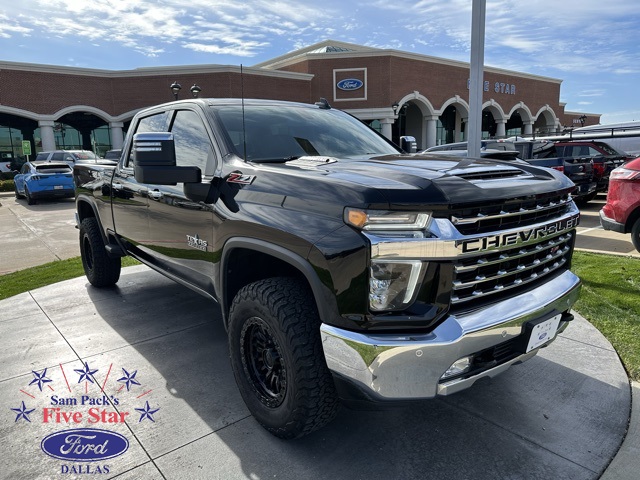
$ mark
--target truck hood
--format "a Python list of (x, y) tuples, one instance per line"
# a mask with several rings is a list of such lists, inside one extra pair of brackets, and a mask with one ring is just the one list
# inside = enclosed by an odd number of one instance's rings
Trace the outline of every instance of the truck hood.
[(309, 177), (319, 175), (336, 183), (348, 183), (362, 187), (376, 189), (386, 197), (390, 204), (433, 203), (462, 204), (532, 195), (571, 188), (573, 184), (561, 173), (551, 169), (535, 167), (522, 162), (514, 162), (431, 155), (390, 155), (378, 157), (339, 159), (323, 157), (302, 157), (284, 164), (283, 168), (304, 170)]

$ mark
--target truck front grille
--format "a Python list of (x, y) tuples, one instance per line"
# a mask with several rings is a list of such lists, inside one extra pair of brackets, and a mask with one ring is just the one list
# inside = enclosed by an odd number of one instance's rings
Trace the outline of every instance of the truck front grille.
[(458, 231), (464, 235), (478, 234), (515, 228), (544, 222), (558, 217), (565, 213), (570, 208), (572, 201), (569, 193), (561, 193), (538, 198), (518, 199), (504, 203), (474, 206), (467, 208), (456, 209), (451, 214), (451, 221)]
[(477, 302), (486, 299), (490, 301), (492, 296), (501, 294), (508, 290), (522, 288), (558, 271), (563, 268), (567, 268), (570, 261), (574, 237), (572, 232), (545, 239), (537, 244), (514, 248), (497, 252), (490, 252), (482, 256), (459, 260), (454, 263), (454, 276), (452, 300), (452, 306), (463, 305), (467, 302)]

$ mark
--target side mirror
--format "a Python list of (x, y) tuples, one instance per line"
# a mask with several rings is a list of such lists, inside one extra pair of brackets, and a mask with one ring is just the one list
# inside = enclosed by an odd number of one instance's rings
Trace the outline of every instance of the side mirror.
[(161, 132), (163, 133), (139, 133), (134, 135), (132, 152), (134, 164), (134, 174), (137, 181), (144, 184), (175, 185), (179, 183), (201, 183), (201, 172), (199, 168), (194, 166), (176, 166), (175, 145), (172, 133)]
[(401, 149), (408, 153), (416, 153), (417, 151), (417, 143), (415, 137), (411, 136), (401, 136), (400, 139), (400, 145)]

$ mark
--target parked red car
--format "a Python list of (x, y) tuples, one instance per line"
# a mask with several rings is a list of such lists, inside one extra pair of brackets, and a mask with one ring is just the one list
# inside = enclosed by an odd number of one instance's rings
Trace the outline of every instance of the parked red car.
[(631, 233), (632, 241), (635, 248), (640, 252), (640, 158), (636, 158), (613, 170), (610, 175), (609, 189), (607, 196), (607, 202), (600, 212), (600, 220), (602, 227), (606, 230), (610, 230), (622, 233)]

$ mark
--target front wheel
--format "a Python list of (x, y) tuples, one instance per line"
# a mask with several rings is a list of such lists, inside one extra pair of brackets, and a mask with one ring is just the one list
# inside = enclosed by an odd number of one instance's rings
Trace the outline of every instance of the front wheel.
[(638, 219), (637, 219), (632, 228), (631, 233), (631, 239), (634, 246), (639, 253), (640, 251), (640, 218)]
[(115, 285), (119, 279), (121, 268), (121, 262), (120, 258), (112, 258), (108, 256), (103, 240), (97, 220), (93, 217), (89, 217), (82, 220), (80, 227), (80, 247), (82, 262), (86, 277), (93, 286), (100, 287), (105, 287)]
[(325, 362), (320, 337), (320, 322), (313, 298), (303, 282), (290, 278), (272, 278), (253, 283), (242, 288), (236, 296), (230, 309), (229, 324), (229, 343), (231, 362), (237, 384), (245, 403), (255, 418), (263, 427), (276, 436), (287, 439), (301, 437), (323, 426), (334, 418), (337, 412), (338, 402), (333, 380)]

